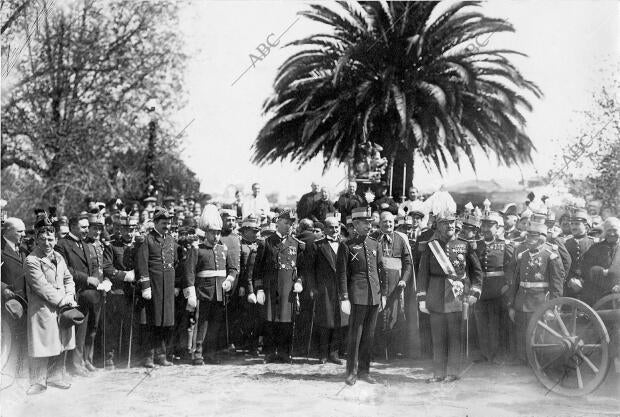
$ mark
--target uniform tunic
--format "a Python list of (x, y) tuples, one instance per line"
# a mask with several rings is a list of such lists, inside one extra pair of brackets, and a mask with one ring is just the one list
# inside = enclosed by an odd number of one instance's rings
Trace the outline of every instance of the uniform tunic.
[(175, 277), (175, 267), (177, 263), (177, 245), (170, 234), (163, 236), (154, 229), (146, 237), (137, 250), (136, 257), (136, 275), (139, 279), (141, 291), (150, 287), (153, 295), (151, 300), (142, 300), (145, 310), (141, 318), (142, 324), (157, 326), (174, 326), (174, 299)]
[(581, 266), (584, 254), (590, 249), (595, 242), (593, 237), (584, 235), (579, 237), (573, 236), (567, 240), (565, 245), (568, 252), (570, 254), (571, 262), (565, 282), (564, 294), (567, 296), (581, 298), (580, 291), (576, 291), (569, 287), (568, 284), (570, 279), (575, 278), (580, 281), (583, 287), (584, 275)]
[(258, 246), (254, 271), (254, 281), (253, 285), (256, 291), (265, 290), (265, 304), (262, 310), (265, 320), (272, 322), (290, 323), (292, 319), (292, 304), (294, 297), (292, 290), (295, 282), (302, 282), (301, 278), (297, 276), (297, 268), (301, 243), (291, 236), (282, 237), (277, 232), (260, 242)]
[(546, 243), (535, 249), (522, 247), (516, 254), (516, 264), (514, 276), (513, 298), (512, 307), (517, 311), (532, 313), (548, 299), (552, 299), (563, 296), (563, 267), (558, 253), (554, 251), (552, 246)]
[[(437, 238), (433, 238), (425, 247), (421, 255), (418, 277), (419, 296), (425, 297), (427, 309), (431, 312), (442, 313), (460, 312), (462, 308), (462, 298), (454, 296), (451, 283), (448, 278), (460, 280), (463, 284), (463, 294), (467, 294), (470, 290), (479, 295), (480, 293), (482, 271), (478, 257), (470, 243), (459, 238), (444, 242)], [(445, 272), (437, 259), (433, 254), (429, 246), (433, 241), (438, 242), (444, 250), (457, 275), (453, 277)]]
[[(610, 293), (613, 285), (620, 285), (620, 243), (611, 244), (606, 241), (602, 241), (593, 244), (590, 248), (584, 255), (581, 265), (584, 280), (583, 297), (583, 301), (593, 306), (602, 297)], [(606, 275), (603, 273), (606, 268), (608, 271)]]

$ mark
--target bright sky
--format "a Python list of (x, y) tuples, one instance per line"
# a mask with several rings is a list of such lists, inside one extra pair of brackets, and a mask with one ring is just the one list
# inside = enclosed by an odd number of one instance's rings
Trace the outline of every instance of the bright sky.
[[(278, 66), (293, 52), (293, 48), (281, 48), (282, 44), (316, 33), (321, 29), (303, 17), (298, 20), (297, 12), (306, 8), (306, 2), (284, 1), (217, 1), (196, 0), (182, 12), (181, 25), (191, 56), (186, 76), (189, 98), (188, 106), (178, 116), (178, 126), (188, 125), (184, 159), (201, 179), (203, 192), (223, 193), (229, 184), (243, 185), (247, 193), (252, 182), (261, 182), (264, 192), (279, 192), (281, 197), (308, 192), (310, 181), (315, 180), (337, 192), (344, 187), (344, 168), (334, 169), (322, 177), (322, 161), (318, 159), (299, 170), (289, 163), (258, 167), (250, 163), (250, 148), (258, 132), (267, 119), (261, 115), (262, 102), (272, 93), (272, 85)], [(489, 46), (508, 47), (528, 54), (529, 58), (515, 61), (525, 76), (538, 84), (546, 96), (535, 104), (534, 112), (528, 116), (528, 131), (538, 151), (534, 157), (534, 166), (521, 167), (525, 177), (546, 172), (553, 157), (559, 150), (558, 141), (566, 140), (579, 124), (577, 111), (588, 107), (592, 93), (598, 90), (620, 54), (620, 2), (614, 1), (495, 1), (484, 6), (490, 16), (507, 18), (515, 27), (517, 33), (489, 38)], [(443, 179), (436, 173), (427, 173), (421, 164), (416, 167), (415, 183), (426, 190), (443, 184), (477, 178), (470, 168), (460, 173), (454, 168)], [(521, 178), (520, 169), (498, 168), (496, 164), (481, 157), (478, 166), (478, 178)], [(252, 68), (250, 56), (272, 33), (277, 37), (282, 35), (280, 44)], [(245, 74), (233, 85), (236, 79), (246, 70)]]

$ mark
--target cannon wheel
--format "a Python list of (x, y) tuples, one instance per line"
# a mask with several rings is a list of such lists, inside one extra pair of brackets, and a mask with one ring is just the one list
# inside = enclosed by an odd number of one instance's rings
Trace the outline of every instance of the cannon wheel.
[(612, 293), (614, 294), (609, 294), (605, 296), (596, 302), (593, 307), (595, 310), (614, 309), (620, 309), (620, 293)]
[(595, 390), (605, 379), (609, 366), (609, 335), (603, 322), (593, 309), (585, 303), (574, 298), (562, 297), (544, 303), (533, 315), (529, 322), (526, 335), (526, 348), (528, 360), (538, 380), (549, 390), (567, 396), (585, 395)]
[(1, 328), (0, 343), (1, 347), (0, 356), (0, 369), (4, 369), (8, 362), (12, 351), (12, 340), (13, 342), (12, 328), (8, 320), (2, 317), (1, 322)]

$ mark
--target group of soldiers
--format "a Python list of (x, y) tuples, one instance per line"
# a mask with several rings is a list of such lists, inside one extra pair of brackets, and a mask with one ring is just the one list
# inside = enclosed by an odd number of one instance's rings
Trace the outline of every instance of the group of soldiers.
[[(5, 219), (2, 242), (2, 300), (13, 321), (16, 338), (28, 347), (32, 395), (51, 387), (70, 388), (62, 376), (65, 368), (74, 375), (87, 377), (100, 366), (114, 366), (134, 355), (148, 368), (182, 362), (198, 365), (221, 363), (222, 353), (243, 350), (252, 355), (264, 354), (264, 362), (292, 362), (293, 354), (310, 353), (314, 338), (318, 340), (318, 361), (340, 364), (346, 354), (346, 384), (354, 384), (359, 378), (373, 384), (370, 361), (404, 357), (420, 358), (433, 355), (433, 375), (427, 382), (458, 380), (464, 349), (477, 348), (477, 360), (498, 363), (525, 361), (525, 331), (530, 315), (547, 300), (564, 295), (578, 298), (591, 304), (607, 293), (620, 291), (619, 219), (608, 216), (597, 229), (592, 227), (590, 214), (584, 209), (569, 210), (557, 226), (552, 210), (531, 204), (519, 214), (514, 203), (494, 212), (487, 203), (482, 211), (468, 204), (457, 217), (455, 200), (443, 190), (422, 201), (414, 187), (400, 206), (381, 190), (370, 204), (358, 194), (353, 182), (335, 204), (314, 186), (311, 198), (302, 196), (297, 215), (289, 209), (267, 214), (261, 204), (249, 202), (257, 209), (219, 208), (212, 204), (178, 210), (179, 200), (167, 199), (162, 207), (148, 200), (145, 210), (110, 208), (107, 221), (101, 206), (63, 221), (40, 212), (29, 247), (25, 246), (26, 225), (17, 218)], [(475, 340), (468, 340), (470, 317), (474, 323)]]

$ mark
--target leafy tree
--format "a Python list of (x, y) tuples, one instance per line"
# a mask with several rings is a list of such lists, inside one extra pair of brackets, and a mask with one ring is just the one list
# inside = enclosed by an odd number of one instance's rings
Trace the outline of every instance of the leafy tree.
[(556, 159), (548, 175), (548, 180), (553, 183), (561, 182), (568, 186), (568, 191), (575, 196), (582, 197), (587, 201), (597, 200), (602, 203), (602, 209), (606, 209), (617, 215), (620, 215), (620, 103), (617, 93), (620, 89), (620, 80), (617, 67), (614, 77), (599, 91), (594, 96), (593, 108), (583, 113), (583, 118), (580, 122), (582, 129), (575, 131), (574, 137), (561, 140), (564, 147), (560, 155)]
[(473, 149), (478, 146), (488, 154), (494, 153), (500, 162), (509, 165), (529, 161), (533, 146), (524, 129), (526, 121), (523, 113), (532, 107), (526, 95), (540, 97), (542, 93), (535, 84), (524, 78), (507, 56), (521, 53), (511, 50), (476, 47), (476, 37), (515, 30), (505, 19), (486, 17), (478, 8), (479, 2), (440, 3), (436, 2), (350, 2), (337, 1), (338, 5), (316, 4), (299, 14), (327, 26), (328, 30), (287, 44), (300, 48), (280, 66), (274, 84), (274, 94), (264, 103), (264, 111), (271, 116), (254, 143), (253, 161), (262, 164), (288, 159), (302, 165), (321, 153), (326, 170), (332, 163), (348, 163), (357, 147), (363, 142), (370, 141), (381, 144), (391, 164), (399, 155), (410, 167), (407, 177), (412, 179), (414, 154), (420, 154), (427, 168), (435, 166), (442, 173), (450, 161), (461, 167), (463, 153), (475, 169)]
[[(32, 189), (42, 189), (42, 194), (9, 200), (8, 211), (16, 211), (18, 202), (31, 207), (36, 204), (49, 204), (76, 210), (84, 197), (92, 195), (102, 199), (138, 194), (136, 182), (144, 184), (144, 168), (148, 134), (147, 102), (154, 99), (159, 105), (157, 126), (156, 180), (165, 187), (182, 189), (181, 179), (169, 175), (191, 175), (178, 156), (182, 136), (177, 136), (179, 129), (170, 122), (170, 116), (184, 104), (183, 74), (186, 57), (177, 29), (179, 4), (171, 1), (81, 0), (59, 7), (51, 0), (33, 0), (6, 29), (6, 36), (11, 45), (2, 45), (9, 61), (3, 68), (3, 74), (12, 87), (3, 96), (1, 157), (3, 176), (3, 193), (13, 184), (5, 182), (5, 169), (12, 168), (12, 174), (31, 179), (32, 188), (17, 190), (30, 195)], [(187, 183), (197, 192), (197, 181), (193, 178)], [(132, 184), (120, 181), (123, 176)]]

